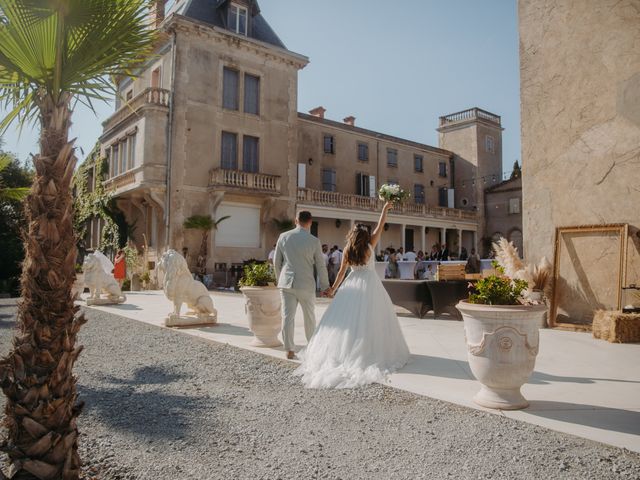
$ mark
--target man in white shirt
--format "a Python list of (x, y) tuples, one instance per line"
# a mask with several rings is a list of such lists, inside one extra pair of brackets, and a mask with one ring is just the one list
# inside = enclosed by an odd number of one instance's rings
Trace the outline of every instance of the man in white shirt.
[(417, 256), (413, 250), (408, 250), (404, 255), (404, 260), (407, 261), (415, 261)]

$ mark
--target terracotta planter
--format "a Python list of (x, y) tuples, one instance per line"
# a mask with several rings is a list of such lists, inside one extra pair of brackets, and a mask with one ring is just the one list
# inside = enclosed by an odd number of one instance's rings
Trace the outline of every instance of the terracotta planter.
[(475, 403), (488, 408), (510, 410), (526, 408), (529, 404), (520, 391), (521, 386), (526, 383), (533, 371), (539, 347), (539, 326), (547, 310), (546, 305), (532, 305), (498, 306), (471, 304), (462, 300), (456, 307), (462, 314), (464, 322), (465, 338), (468, 351), (468, 360), (472, 373), (482, 385), (481, 389), (474, 397)]
[(281, 312), (281, 299), (279, 290), (275, 287), (244, 287), (240, 288), (246, 299), (245, 308), (249, 323), (249, 327), (254, 335), (254, 339), (250, 345), (260, 347), (277, 347), (283, 345), (277, 337), (281, 330), (282, 321)]

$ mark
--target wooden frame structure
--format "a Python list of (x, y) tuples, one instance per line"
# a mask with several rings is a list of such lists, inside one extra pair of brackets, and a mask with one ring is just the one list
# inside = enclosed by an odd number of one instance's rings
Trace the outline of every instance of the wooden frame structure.
[(591, 233), (595, 234), (610, 233), (618, 233), (620, 238), (619, 243), (618, 281), (617, 290), (617, 309), (621, 310), (622, 294), (622, 288), (625, 284), (626, 280), (626, 265), (628, 242), (628, 224), (606, 224), (602, 225), (595, 225), (560, 227), (556, 227), (553, 275), (553, 288), (548, 323), (550, 328), (554, 328), (575, 331), (587, 331), (591, 330), (591, 325), (556, 322), (557, 312), (559, 303), (558, 298), (558, 281), (560, 278), (560, 265), (562, 240), (563, 234), (580, 233)]

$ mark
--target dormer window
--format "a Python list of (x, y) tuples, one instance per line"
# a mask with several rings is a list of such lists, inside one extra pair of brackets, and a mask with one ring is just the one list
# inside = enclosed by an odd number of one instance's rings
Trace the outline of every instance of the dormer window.
[(232, 2), (229, 7), (228, 20), (228, 28), (236, 33), (247, 36), (247, 30), (248, 12), (247, 8), (238, 5)]

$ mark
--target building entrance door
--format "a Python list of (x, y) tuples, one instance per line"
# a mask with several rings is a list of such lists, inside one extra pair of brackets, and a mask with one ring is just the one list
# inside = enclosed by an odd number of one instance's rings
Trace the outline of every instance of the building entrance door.
[(412, 229), (406, 228), (405, 231), (405, 242), (404, 249), (405, 247), (405, 252), (414, 250), (414, 230)]

